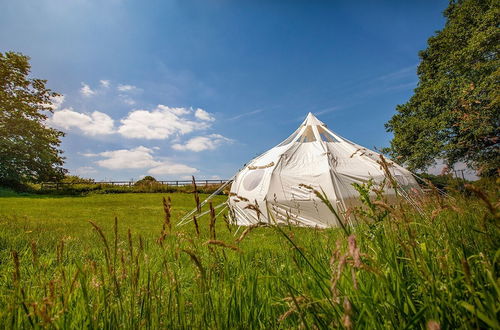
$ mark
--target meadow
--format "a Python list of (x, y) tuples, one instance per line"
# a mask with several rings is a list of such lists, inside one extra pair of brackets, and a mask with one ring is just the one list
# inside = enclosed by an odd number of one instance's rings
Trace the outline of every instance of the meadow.
[[(490, 195), (471, 186), (467, 195), (456, 193), (446, 198), (432, 191), (418, 201), (422, 214), (402, 202), (397, 206), (388, 205), (381, 199), (365, 198), (363, 209), (356, 210), (361, 223), (345, 232), (339, 229), (317, 229), (280, 226), (238, 228), (226, 222), (224, 216), (206, 216), (179, 228), (175, 223), (195, 205), (193, 194), (91, 194), (84, 196), (21, 195), (4, 192), (0, 199), (0, 324), (5, 328), (269, 328), (417, 328), (500, 328), (499, 210), (494, 190)], [(226, 196), (216, 196), (214, 205), (224, 200)], [(370, 187), (361, 187), (361, 199)]]

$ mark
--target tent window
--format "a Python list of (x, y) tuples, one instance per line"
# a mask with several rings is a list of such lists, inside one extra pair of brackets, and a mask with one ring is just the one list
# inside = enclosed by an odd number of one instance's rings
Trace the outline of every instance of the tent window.
[(318, 126), (318, 132), (320, 137), (322, 141), (327, 142), (338, 142), (338, 141), (335, 137), (325, 130), (320, 126)]
[(300, 138), (300, 142), (312, 142), (316, 141), (313, 130), (312, 130), (311, 126), (307, 126), (307, 127)]
[(265, 172), (265, 170), (261, 169), (257, 170), (251, 170), (245, 177), (243, 181), (243, 186), (246, 191), (251, 191), (255, 189), (260, 183), (261, 182)]

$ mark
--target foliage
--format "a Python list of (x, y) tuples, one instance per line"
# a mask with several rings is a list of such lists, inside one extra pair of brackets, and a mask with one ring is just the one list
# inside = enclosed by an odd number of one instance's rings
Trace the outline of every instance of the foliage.
[[(367, 217), (352, 229), (348, 237), (342, 230), (282, 227), (249, 227), (239, 234), (220, 217), (212, 219), (201, 218), (194, 224), (176, 227), (174, 222), (193, 207), (193, 194), (171, 194), (169, 212), (174, 223), (171, 233), (161, 231), (164, 215), (159, 194), (93, 195), (85, 197), (53, 197), (41, 196), (7, 197), (0, 200), (0, 323), (9, 328), (45, 327), (58, 328), (343, 328), (499, 328), (500, 299), (498, 285), (499, 271), (499, 211), (487, 194), (476, 189), (474, 194), (482, 197), (465, 199), (460, 195), (446, 197), (435, 195), (422, 196), (418, 201), (422, 214), (404, 205), (388, 207), (380, 196), (373, 196), (373, 187), (358, 184), (358, 190), (366, 197), (364, 210)], [(222, 201), (224, 197), (218, 196), (214, 203)]]
[(497, 174), (500, 162), (500, 131), (499, 127), (500, 115), (500, 100), (498, 89), (500, 74), (500, 61), (498, 57), (500, 49), (500, 28), (500, 2), (493, 0), (453, 0), (444, 13), (447, 19), (446, 27), (428, 40), (428, 48), (419, 53), (421, 60), (418, 69), (419, 82), (414, 94), (408, 102), (397, 107), (397, 113), (386, 125), (387, 130), (395, 133), (388, 152), (394, 157), (405, 163), (412, 169), (423, 169), (433, 164), (435, 159), (442, 158), (450, 165), (463, 160), (470, 166), (478, 170), (482, 176), (491, 176)]
[(93, 183), (95, 180), (91, 178), (85, 178), (75, 175), (65, 175), (60, 182), (65, 183)]
[(154, 177), (150, 176), (146, 176), (140, 180), (139, 180), (134, 184), (138, 186), (141, 185), (150, 185), (156, 183), (157, 181)]
[[(178, 192), (191, 193), (195, 191), (193, 185), (169, 185), (154, 181), (150, 181), (148, 183), (129, 185), (115, 185), (108, 183), (74, 183), (81, 181), (67, 182), (63, 179), (61, 183), (72, 183), (70, 184), (60, 184), (44, 185), (44, 186), (32, 184), (26, 186), (24, 191), (34, 193), (32, 194), (53, 195), (65, 195), (82, 196), (90, 194), (112, 194), (135, 193), (171, 193)], [(220, 184), (197, 185), (197, 192), (210, 194), (216, 191), (220, 186)]]
[(52, 98), (59, 95), (45, 87), (46, 80), (29, 78), (30, 69), (29, 58), (21, 54), (12, 52), (0, 53), (0, 185), (15, 186), (30, 181), (51, 180), (62, 177), (65, 171), (62, 167), (63, 161), (59, 147), (63, 133), (57, 130), (48, 127), (43, 123), (47, 118), (47, 113), (52, 111), (51, 105)]

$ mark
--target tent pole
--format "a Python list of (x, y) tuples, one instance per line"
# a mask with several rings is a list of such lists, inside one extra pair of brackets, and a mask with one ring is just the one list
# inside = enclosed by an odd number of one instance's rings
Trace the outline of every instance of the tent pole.
[[(192, 217), (191, 219), (187, 219), (182, 222), (179, 222), (177, 225), (177, 226), (181, 226), (186, 224), (192, 221)], [(222, 202), (224, 203), (218, 204), (218, 205), (214, 207), (214, 210), (218, 209), (228, 203), (226, 202)], [(198, 213), (198, 218), (200, 218), (205, 215), (209, 213), (210, 211), (211, 210), (206, 210), (208, 211), (203, 212), (199, 214)]]
[[(233, 181), (236, 175), (235, 175), (225, 183), (222, 185), (213, 193), (203, 201), (200, 204), (200, 209), (210, 200), (221, 191), (228, 185)], [(178, 226), (184, 224), (184, 222), (198, 211), (198, 208), (195, 208), (187, 214), (182, 218), (181, 219), (177, 225)]]

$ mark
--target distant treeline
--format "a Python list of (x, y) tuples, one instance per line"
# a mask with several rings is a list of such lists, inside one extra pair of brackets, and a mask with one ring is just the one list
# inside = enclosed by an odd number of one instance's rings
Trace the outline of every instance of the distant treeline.
[[(59, 181), (36, 184), (26, 184), (22, 186), (16, 187), (15, 191), (37, 194), (60, 195), (83, 195), (91, 193), (98, 194), (131, 193), (173, 193), (177, 192), (190, 193), (194, 192), (194, 186), (190, 180), (164, 181), (158, 181), (153, 177), (147, 176), (140, 180), (135, 182), (132, 181), (128, 182), (96, 182), (91, 179), (70, 175)], [(199, 193), (214, 193), (226, 180), (196, 180), (196, 191)]]

